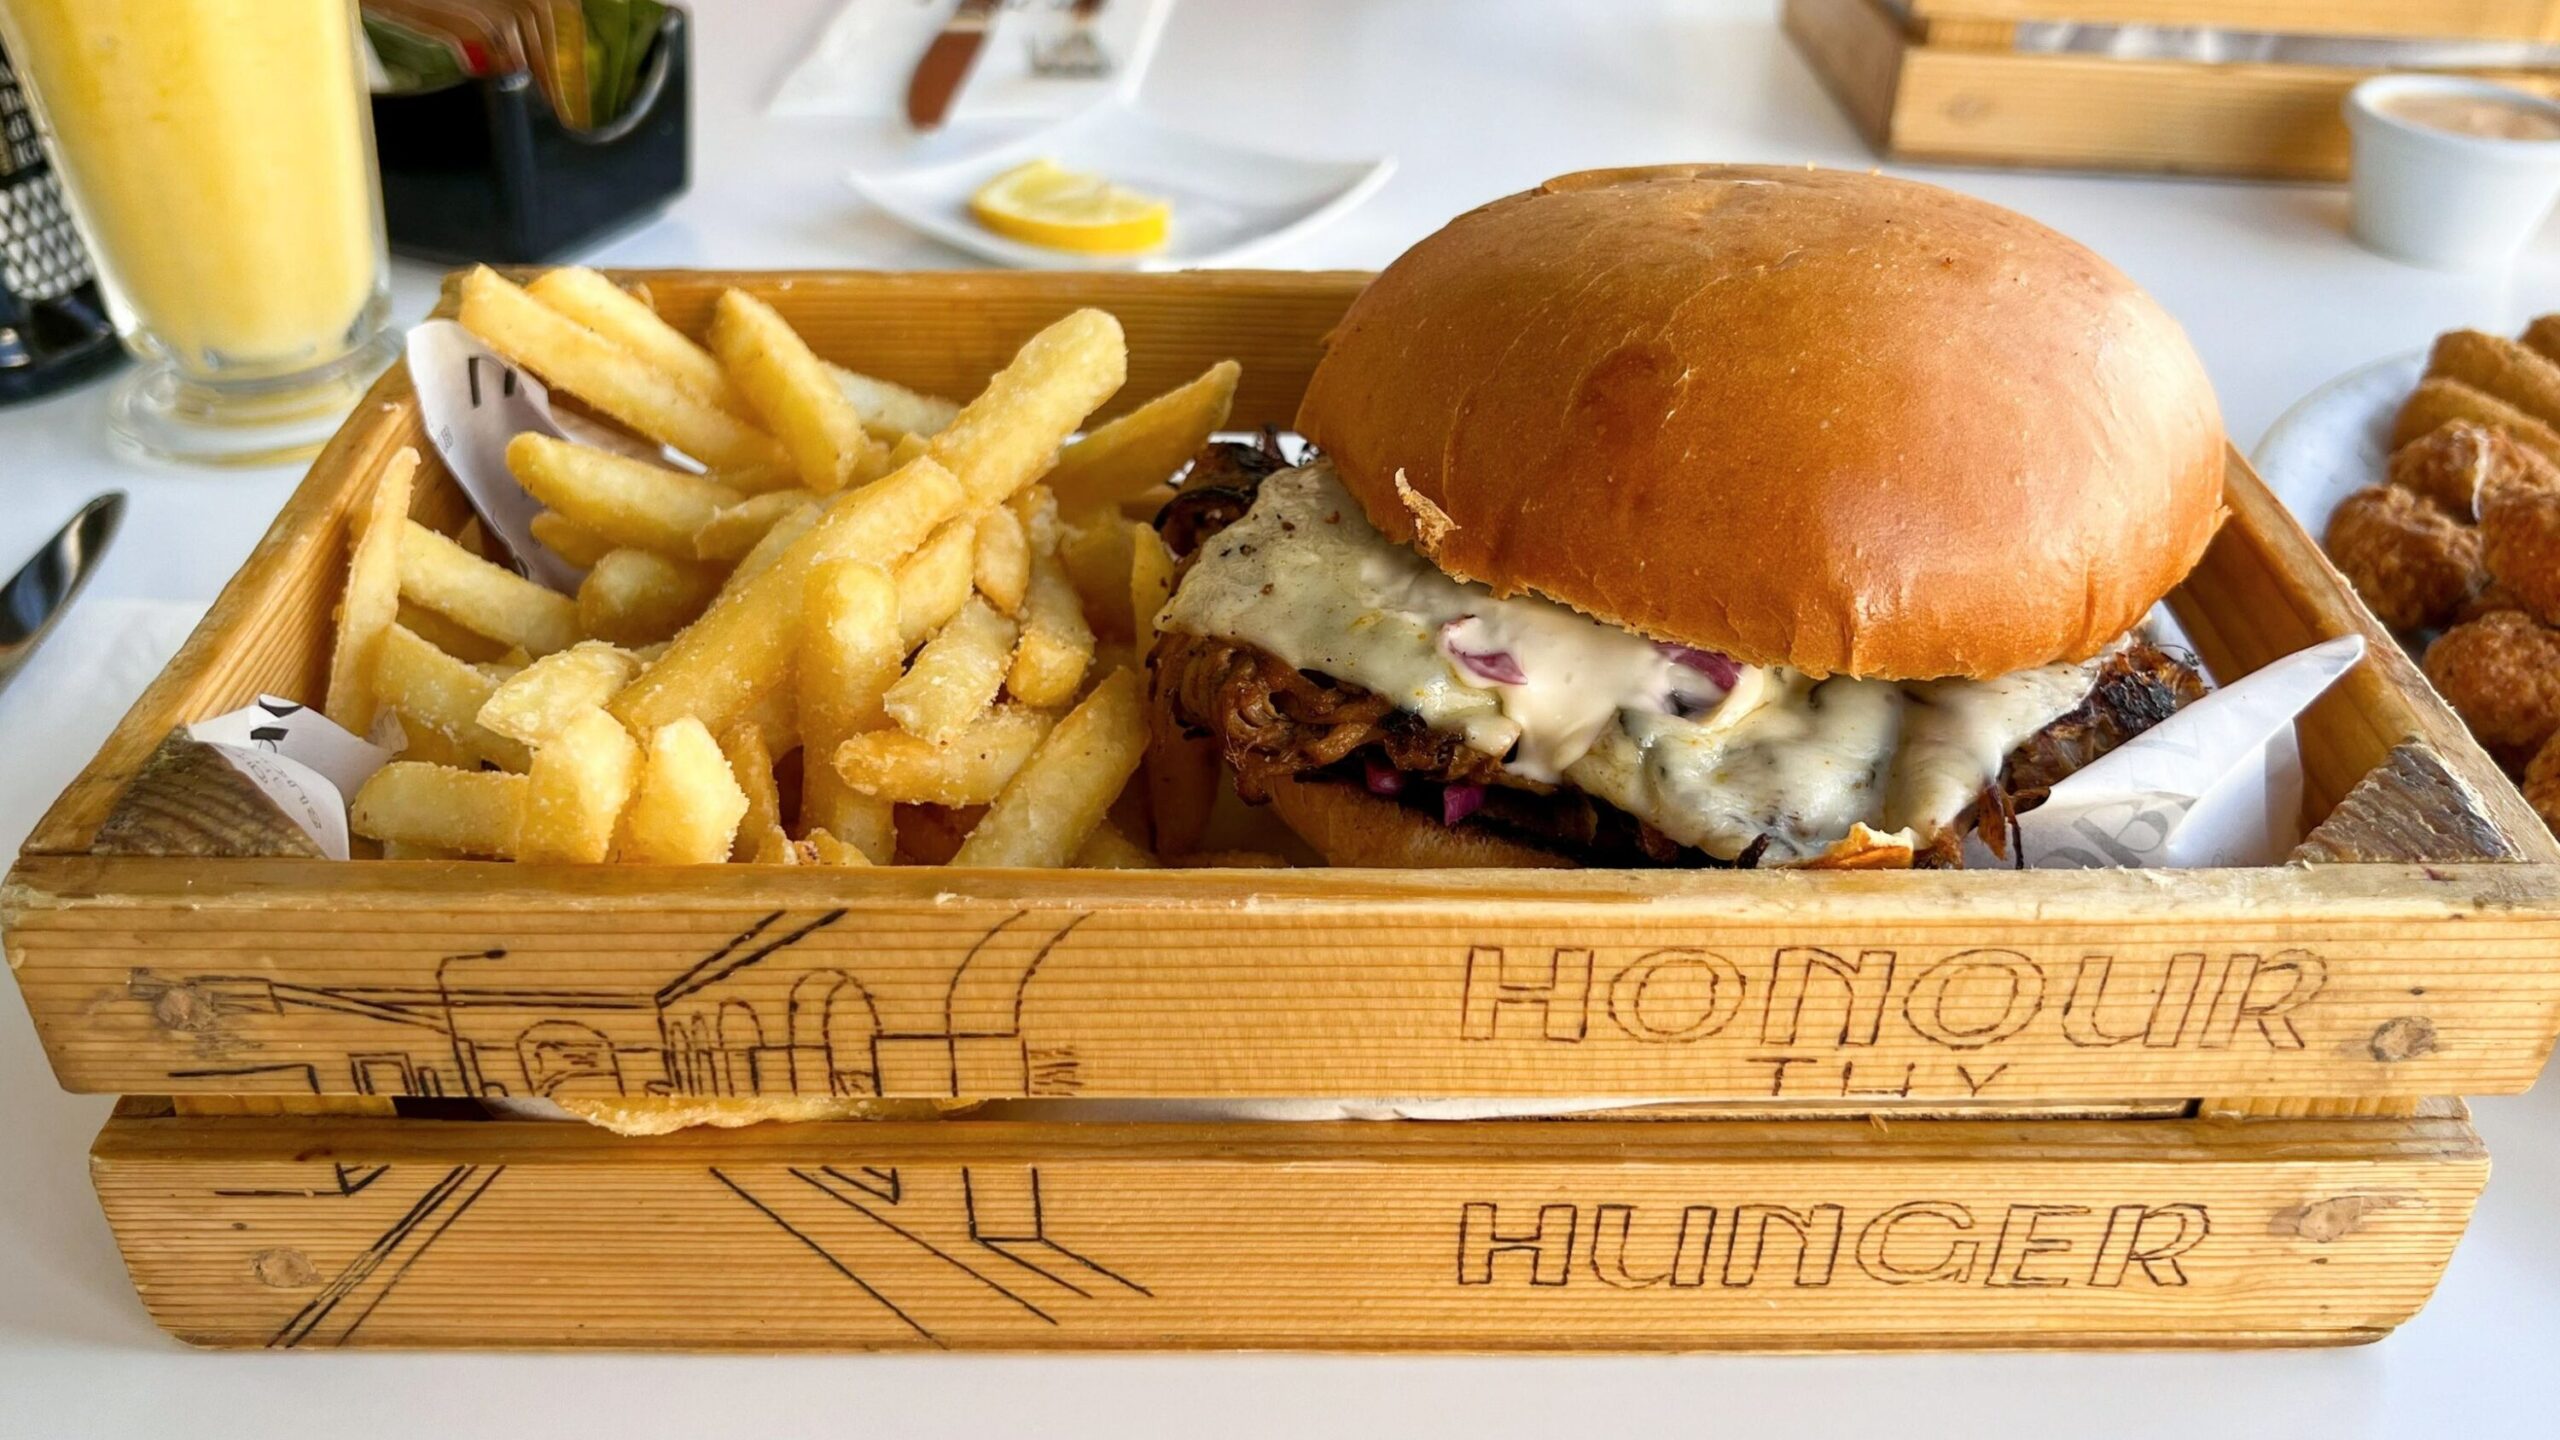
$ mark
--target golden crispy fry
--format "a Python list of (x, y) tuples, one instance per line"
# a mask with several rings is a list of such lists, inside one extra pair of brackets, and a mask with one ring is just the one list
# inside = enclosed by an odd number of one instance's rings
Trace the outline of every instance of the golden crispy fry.
[(449, 861), (469, 858), (465, 852), (420, 843), (389, 840), (380, 843), (380, 858), (386, 860), (417, 861)]
[(2508, 484), (2487, 493), (2479, 530), (2480, 552), (2490, 577), (2546, 625), (2560, 618), (2560, 490)]
[(534, 299), (648, 362), (711, 403), (745, 419), (753, 415), (744, 397), (737, 393), (711, 353), (661, 319), (649, 303), (625, 291), (598, 272), (584, 267), (557, 267), (532, 280), (525, 289)]
[(399, 715), (417, 753), (407, 755), (411, 759), (430, 758), (433, 751), (419, 742), (429, 734), (444, 740), (448, 757), (474, 765), (483, 760), (519, 772), (529, 764), (529, 753), (521, 743), (486, 730), (476, 719), (499, 683), (481, 670), (434, 647), (404, 627), (394, 625), (379, 640), (373, 681), (380, 704)]
[(738, 561), (749, 555), (785, 516), (800, 511), (808, 512), (808, 523), (814, 523), (817, 503), (803, 491), (781, 490), (750, 496), (736, 503), (722, 506), (693, 533), (690, 554), (706, 561)]
[(973, 503), (981, 506), (1003, 502), (1045, 470), (1068, 435), (1124, 382), (1126, 370), (1126, 343), (1118, 320), (1102, 311), (1087, 309), (1071, 314), (1038, 333), (931, 442), (931, 454), (958, 477)]
[(501, 355), (641, 435), (671, 446), (714, 469), (774, 464), (786, 458), (775, 440), (653, 367), (648, 361), (546, 306), (483, 265), (463, 279), (459, 323)]
[(969, 599), (972, 593), (976, 524), (965, 515), (946, 522), (897, 568), (895, 577), (900, 599), (899, 629), (903, 646), (910, 651), (947, 623)]
[(397, 607), (396, 622), (452, 657), (472, 663), (494, 660), (515, 648), (471, 631), (435, 612), (408, 600), (402, 600)]
[(962, 505), (959, 486), (942, 467), (927, 459), (832, 501), (809, 531), (790, 544), (766, 569), (724, 596), (677, 637), (662, 658), (614, 700), (612, 708), (627, 724), (649, 730), (691, 713), (720, 734), (758, 697), (780, 683), (795, 648), (810, 575), (829, 561), (853, 559), (887, 567), (911, 551)]
[(522, 486), (546, 506), (616, 545), (644, 549), (684, 560), (695, 559), (694, 537), (723, 507), (737, 505), (744, 497), (733, 489), (706, 478), (527, 431), (514, 436), (506, 450), (507, 467)]
[(799, 844), (805, 853), (804, 863), (841, 866), (865, 866), (878, 863), (858, 845), (838, 838), (826, 827), (811, 827)]
[(478, 724), (485, 730), (536, 747), (548, 741), (581, 712), (603, 705), (639, 671), (638, 663), (627, 653), (606, 642), (588, 641), (537, 660), (498, 685), (476, 715)]
[(1141, 657), (1151, 653), (1158, 635), (1157, 619), (1172, 594), (1176, 563), (1170, 551), (1153, 525), (1132, 520), (1129, 524), (1133, 551), (1130, 572), (1131, 605), (1134, 618), (1134, 642)]
[(2522, 411), (2547, 426), (2560, 426), (2560, 366), (2515, 341), (2476, 330), (2460, 329), (2441, 334), (2432, 349), (2426, 373), (2429, 377), (2457, 380)]
[(616, 858), (627, 863), (712, 864), (726, 862), (749, 803), (719, 745), (699, 721), (688, 717), (658, 728), (649, 736), (632, 800), (623, 818)]
[(976, 529), (973, 568), (975, 588), (1000, 613), (1010, 617), (1018, 614), (1029, 584), (1031, 555), (1028, 540), (1020, 520), (1011, 510), (997, 506), (980, 515)]
[(2560, 490), (2560, 466), (2518, 443), (2502, 431), (2476, 422), (2452, 420), (2401, 447), (2389, 460), (2388, 481), (2419, 494), (2459, 521), (2476, 521), (2488, 493), (2509, 486)]
[(369, 733), (379, 705), (373, 678), (382, 637), (396, 622), (400, 603), (402, 527), (407, 521), (419, 453), (405, 446), (390, 459), (369, 498), (352, 543), (347, 577), (337, 611), (324, 715), (360, 738)]
[(781, 836), (780, 795), (775, 775), (775, 755), (762, 728), (751, 722), (737, 724), (722, 741), (721, 749), (735, 781), (748, 803), (737, 831), (730, 857), (742, 861), (757, 860), (769, 836)]
[(886, 451), (863, 430), (861, 418), (825, 366), (780, 316), (764, 303), (734, 288), (720, 296), (711, 330), (711, 345), (733, 382), (784, 445), (805, 486), (823, 495), (886, 473)]
[(1072, 857), (1070, 864), (1076, 868), (1137, 869), (1158, 868), (1163, 864), (1154, 855), (1125, 836), (1107, 820), (1100, 822)]
[(2560, 432), (2505, 402), (2457, 380), (2437, 377), (2420, 381), (2396, 418), (2391, 443), (2395, 450), (2454, 420), (2468, 421), (2507, 431), (2516, 441), (2548, 459), (2560, 461)]
[(709, 478), (744, 495), (759, 495), (779, 491), (806, 494), (798, 472), (785, 458), (774, 462), (746, 466), (717, 468), (710, 471)]
[(2427, 649), (2423, 666), (2428, 679), (2492, 753), (2508, 764), (2520, 763), (2560, 730), (2560, 633), (2546, 628), (2522, 611), (2498, 611), (2450, 628)]
[(1102, 635), (1128, 640), (1135, 632), (1132, 605), (1132, 573), (1135, 556), (1130, 524), (1114, 510), (1104, 510), (1061, 523), (1057, 558), (1080, 599), (1089, 623)]
[(590, 569), (601, 556), (615, 547), (610, 540), (561, 514), (546, 510), (536, 514), (528, 524), (534, 540), (565, 562), (579, 569)]
[(906, 732), (931, 740), (948, 739), (989, 708), (1003, 684), (1017, 635), (1017, 626), (974, 596), (917, 654), (904, 676), (888, 689), (885, 710)]
[(1045, 484), (1034, 484), (1015, 493), (1005, 504), (1021, 521), (1031, 548), (1036, 552), (1054, 552), (1059, 546), (1062, 536), (1059, 509), (1054, 495)]
[(448, 538), (405, 518), (399, 528), (401, 594), (479, 634), (519, 647), (537, 656), (568, 647), (579, 637), (577, 606), (568, 598), (469, 553)]
[(1053, 717), (1021, 706), (998, 705), (941, 740), (928, 740), (898, 729), (870, 730), (847, 738), (832, 751), (834, 769), (851, 789), (889, 801), (959, 806), (990, 804), (1052, 729)]
[(783, 512), (738, 562), (721, 588), (718, 598), (723, 599), (764, 572), (815, 526), (823, 512), (823, 505), (804, 491), (793, 491), (793, 496), (802, 503)]
[(1083, 681), (1095, 654), (1095, 637), (1082, 612), (1076, 593), (1053, 554), (1044, 553), (1033, 556), (1031, 583), (1022, 618), (1020, 638), (1004, 683), (1015, 699), (1037, 707), (1060, 705), (1071, 699)]
[(2481, 586), (2481, 534), (2438, 510), (2408, 488), (2377, 484), (2350, 496), (2334, 510), (2325, 539), (2327, 550), (2366, 604), (2385, 625), (2400, 632), (2443, 624)]
[(1097, 429), (1066, 447), (1044, 479), (1068, 513), (1116, 506), (1120, 501), (1168, 481), (1227, 421), (1240, 371), (1235, 361), (1221, 361), (1198, 378)]
[(881, 864), (894, 859), (895, 829), (889, 801), (854, 791), (825, 759), (847, 738), (885, 723), (884, 694), (897, 679), (904, 652), (897, 630), (898, 598), (888, 573), (869, 563), (848, 560), (820, 567), (810, 578), (797, 658), (798, 730), (804, 747), (801, 822), (805, 832), (823, 829)]
[(722, 582), (718, 567), (676, 560), (645, 550), (619, 549), (609, 552), (592, 567), (581, 584), (575, 604), (578, 625), (588, 635), (623, 646), (652, 644), (672, 637), (707, 607)]
[(894, 468), (931, 453), (928, 437), (911, 433), (899, 437), (891, 447), (889, 464)]
[(1052, 867), (1064, 865), (1083, 846), (1139, 764), (1145, 746), (1146, 724), (1140, 683), (1133, 673), (1122, 669), (1104, 680), (1058, 724), (978, 823), (953, 859), (957, 865)]
[(639, 748), (620, 723), (601, 709), (591, 709), (571, 719), (535, 750), (517, 830), (514, 854), (522, 862), (602, 863), (609, 857), (621, 814), (631, 799), (641, 766)]
[(527, 777), (499, 772), (456, 769), (407, 761), (394, 761), (377, 770), (360, 788), (351, 803), (349, 821), (354, 834), (388, 843), (433, 847), (439, 851), (503, 859), (512, 853), (518, 820), (528, 788)]
[(961, 408), (950, 400), (921, 393), (895, 383), (830, 365), (833, 377), (874, 438), (893, 443), (906, 435), (929, 437), (947, 426)]

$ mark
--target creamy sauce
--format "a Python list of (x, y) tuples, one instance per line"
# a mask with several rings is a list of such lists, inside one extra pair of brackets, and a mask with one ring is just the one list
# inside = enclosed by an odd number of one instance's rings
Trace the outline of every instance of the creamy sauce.
[(2395, 95), (2379, 100), (2376, 107), (2381, 112), (2426, 128), (2481, 138), (2523, 141), (2560, 141), (2560, 118), (2539, 108), (2512, 101), (2474, 95), (2420, 92)]
[(1537, 596), (1496, 597), (1484, 586), (1457, 581), (1380, 535), (1323, 462), (1269, 478), (1249, 514), (1210, 540), (1163, 615), (1165, 627), (1256, 646), (1290, 663), (1373, 691), (1490, 755), (1527, 780), (1569, 782), (1722, 859), (1767, 835), (1771, 860), (1807, 859), (1848, 834), (1852, 823), (1929, 837), (1970, 804), (2015, 745), (2078, 703), (2093, 681), (2096, 662), (2048, 666), (1986, 681), (1889, 682), (1742, 667), (1722, 686), (1716, 667)]

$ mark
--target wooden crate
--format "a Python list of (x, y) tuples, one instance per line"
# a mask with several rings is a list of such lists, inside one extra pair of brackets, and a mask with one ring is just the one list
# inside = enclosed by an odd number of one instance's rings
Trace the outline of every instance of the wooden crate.
[[(2339, 106), (2350, 87), (2386, 67), (2116, 59), (2097, 55), (2022, 52), (2016, 48), (2017, 26), (2032, 22), (2192, 26), (2310, 36), (2365, 37), (2381, 41), (2472, 40), (2560, 41), (2560, 5), (2548, 0), (1785, 0), (1784, 29), (1875, 148), (1897, 159), (2338, 181), (2347, 175), (2349, 143)], [(2560, 74), (2539, 69), (2459, 71), (2560, 94)]]
[[(120, 789), (169, 728), (269, 693), (316, 699), (350, 515), (396, 448), (423, 443), (413, 395), (397, 372), (358, 410), (187, 646), (34, 833), (0, 897), (8, 960), (63, 1085), (171, 1100), (127, 1103), (94, 1152), (99, 1192), (154, 1315), (185, 1338), (219, 1344), (1609, 1347), (2304, 1343), (2372, 1338), (2424, 1300), (2486, 1173), (2461, 1113), (2424, 1097), (2523, 1089), (2560, 1033), (2560, 849), (2236, 455), (2225, 530), (2171, 604), (2223, 680), (2327, 637), (2363, 633), (2374, 655), (2301, 720), (2309, 820), (2327, 815), (2394, 755), (2440, 763), (2477, 791), (2472, 840), (2402, 862), (2183, 872), (990, 872), (167, 859), (86, 853)], [(1132, 402), (1231, 354), (1246, 364), (1238, 424), (1283, 423), (1359, 275), (721, 275), (633, 274), (687, 328), (734, 282), (770, 298), (829, 358), (937, 391), (966, 393), (1038, 325), (1085, 303), (1118, 312), (1132, 337)], [(563, 1124), (442, 1119), (484, 1097), (647, 1095), (1021, 1098), (1333, 1096), (1682, 1097), (1708, 1103), (1683, 1120), (1338, 1125), (835, 1124), (624, 1141)], [(449, 529), (463, 506), (431, 464), (413, 514)]]

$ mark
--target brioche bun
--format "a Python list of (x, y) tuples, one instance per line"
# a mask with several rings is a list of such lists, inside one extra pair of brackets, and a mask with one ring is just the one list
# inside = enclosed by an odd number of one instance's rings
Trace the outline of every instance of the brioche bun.
[(1506, 592), (1533, 591), (1630, 630), (1723, 652), (1745, 663), (1892, 679), (1986, 677), (2094, 654), (2131, 626), (2196, 563), (2220, 518), (2225, 439), (2208, 377), (2175, 321), (2126, 278), (2082, 246), (2010, 211), (1931, 185), (1858, 173), (1777, 167), (1679, 166), (1572, 174), (1465, 214), (1388, 266), (1353, 304), (1312, 378), (1296, 424), (1325, 451), (1379, 528), (1452, 573)]
[(1280, 819), (1331, 866), (1377, 868), (1576, 868), (1570, 859), (1473, 827), (1448, 827), (1344, 781), (1279, 779), (1269, 781), (1271, 807)]

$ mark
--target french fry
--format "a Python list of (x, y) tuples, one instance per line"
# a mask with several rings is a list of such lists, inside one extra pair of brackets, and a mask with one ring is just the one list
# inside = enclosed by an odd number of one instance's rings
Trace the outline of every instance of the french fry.
[(735, 783), (747, 801), (730, 856), (742, 862), (759, 859), (769, 837), (782, 836), (779, 791), (775, 776), (775, 756), (762, 729), (751, 721), (735, 726), (722, 741), (721, 748)]
[(780, 515), (739, 561), (723, 584), (718, 599), (723, 599), (765, 571), (815, 526), (823, 511), (822, 505), (804, 491), (794, 490), (791, 494), (802, 503)]
[(374, 683), (375, 661), (384, 634), (396, 623), (400, 600), (402, 527), (407, 520), (419, 454), (406, 446), (390, 459), (369, 497), (352, 543), (347, 577), (336, 614), (336, 626), (323, 714), (359, 738), (369, 734), (379, 706)]
[(534, 540), (567, 564), (582, 570), (590, 568), (615, 545), (603, 536), (557, 512), (547, 510), (535, 513), (528, 525)]
[(1158, 619), (1171, 596), (1176, 565), (1173, 555), (1153, 526), (1143, 522), (1127, 521), (1132, 542), (1130, 585), (1135, 645), (1142, 658), (1151, 652), (1159, 635)]
[(536, 656), (565, 648), (579, 638), (577, 606), (568, 598), (469, 553), (448, 538), (404, 518), (399, 531), (400, 592), (409, 599), (487, 637), (521, 647)]
[(757, 698), (733, 724), (733, 729), (751, 725), (757, 728), (768, 751), (776, 757), (784, 756), (801, 747), (798, 725), (799, 693), (795, 677), (787, 667), (784, 682)]
[(950, 474), (928, 458), (833, 501), (807, 533), (791, 543), (765, 570), (724, 596), (676, 638), (664, 656), (613, 701), (611, 708), (626, 724), (647, 731), (690, 713), (721, 734), (754, 699), (780, 682), (793, 651), (809, 578), (820, 566), (834, 560), (860, 560), (886, 567), (911, 551), (962, 505), (961, 489)]
[(1133, 636), (1132, 589), (1134, 542), (1129, 523), (1114, 510), (1107, 509), (1061, 523), (1058, 560), (1079, 597), (1088, 620), (1098, 633), (1121, 638)]
[(947, 865), (983, 813), (986, 806), (952, 808), (930, 805), (898, 805), (899, 863), (905, 865)]
[(1030, 578), (1030, 546), (1020, 519), (1009, 509), (995, 506), (979, 517), (974, 539), (973, 574), (975, 588), (999, 612), (1010, 617), (1019, 613)]
[(1127, 348), (1119, 321), (1102, 310), (1079, 310), (1041, 331), (931, 440), (931, 454), (958, 478), (974, 505), (985, 506), (1006, 500), (1046, 469), (1067, 437), (1125, 381)]
[(634, 794), (623, 818), (616, 858), (627, 863), (712, 864), (726, 862), (750, 804), (719, 744), (699, 721), (689, 717), (659, 727), (648, 737)]
[(908, 463), (914, 459), (931, 453), (929, 439), (924, 436), (911, 433), (899, 436), (890, 449), (889, 463), (894, 468)]
[(851, 789), (889, 801), (961, 806), (990, 804), (1052, 729), (1055, 721), (1047, 714), (1020, 706), (998, 705), (941, 741), (927, 740), (899, 729), (880, 729), (852, 735), (832, 750), (833, 769)]
[(946, 624), (972, 595), (976, 524), (968, 517), (958, 517), (944, 523), (922, 546), (900, 563), (895, 573), (900, 602), (899, 628), (903, 646), (910, 651)]
[(905, 674), (887, 690), (884, 709), (906, 732), (930, 740), (948, 739), (989, 708), (1005, 680), (1017, 638), (1017, 626), (974, 595), (917, 654)]
[(749, 555), (785, 515), (806, 510), (814, 523), (816, 504), (806, 493), (794, 489), (757, 494), (718, 508), (691, 536), (691, 554), (700, 560), (738, 561)]
[(638, 746), (620, 723), (601, 709), (590, 709), (572, 718), (533, 752), (514, 847), (516, 859), (528, 863), (600, 863), (609, 858), (620, 818), (636, 787), (641, 759)]
[(727, 486), (699, 476), (532, 432), (515, 434), (506, 448), (506, 466), (519, 483), (545, 506), (618, 546), (643, 549), (685, 560), (696, 559), (694, 537), (723, 507), (736, 505), (746, 497)]
[(797, 655), (798, 727), (804, 750), (801, 821), (805, 833), (822, 829), (881, 864), (894, 859), (895, 833), (890, 801), (855, 791), (825, 759), (847, 738), (883, 724), (885, 691), (897, 680), (904, 652), (898, 638), (896, 588), (887, 572), (864, 561), (838, 561), (819, 567), (810, 578)]
[(1043, 484), (1034, 484), (1016, 492), (1005, 504), (1022, 523), (1031, 548), (1036, 552), (1050, 552), (1058, 549), (1062, 536), (1059, 510), (1054, 494)]
[(580, 585), (574, 608), (578, 625), (585, 634), (621, 646), (642, 645), (668, 640), (704, 611), (722, 584), (722, 572), (715, 566), (675, 560), (651, 551), (627, 548), (610, 551), (596, 562)]
[(1127, 519), (1151, 524), (1177, 492), (1174, 486), (1167, 484), (1149, 488), (1123, 501), (1119, 507), (1120, 513)]
[(1145, 747), (1146, 725), (1141, 683), (1133, 672), (1121, 669), (1104, 680), (1057, 725), (986, 812), (952, 860), (958, 866), (1055, 867), (1065, 865), (1087, 841), (1140, 762)]
[(760, 300), (734, 289), (724, 292), (717, 304), (710, 337), (713, 350), (738, 389), (784, 445), (805, 486), (826, 495), (886, 472), (886, 450), (865, 431), (858, 413), (827, 368), (780, 316)]
[[(379, 639), (373, 680), (380, 704), (399, 715), (414, 744), (423, 733), (438, 736), (451, 747), (450, 755), (474, 764), (483, 760), (520, 772), (529, 764), (529, 753), (521, 743), (482, 728), (476, 717), (500, 683), (475, 666), (445, 653), (402, 626), (394, 625)], [(427, 758), (430, 752), (421, 747), (421, 753), (407, 758)]]
[(534, 299), (641, 358), (708, 401), (744, 419), (753, 417), (746, 400), (736, 391), (712, 354), (663, 320), (647, 302), (621, 289), (601, 273), (584, 267), (557, 267), (532, 280), (525, 288)]
[(601, 706), (635, 676), (640, 666), (629, 654), (606, 642), (589, 641), (541, 658), (498, 685), (476, 715), (480, 728), (533, 747), (547, 743), (581, 712)]
[(1106, 819), (1101, 821), (1074, 854), (1070, 862), (1074, 868), (1142, 869), (1160, 867), (1163, 863), (1151, 853), (1131, 840)]
[(392, 840), (380, 842), (381, 859), (409, 861), (448, 861), (469, 858), (464, 852), (420, 843)]
[(878, 862), (858, 845), (838, 838), (827, 827), (810, 827), (800, 843), (805, 863), (840, 866), (867, 866)]
[(892, 443), (903, 435), (930, 436), (947, 426), (961, 409), (955, 402), (936, 396), (927, 395), (888, 381), (831, 365), (828, 370), (873, 437)]
[(770, 463), (716, 468), (709, 471), (709, 478), (744, 495), (757, 495), (779, 491), (806, 494), (799, 473), (786, 457)]
[(432, 847), (436, 850), (492, 858), (506, 858), (513, 852), (514, 838), (529, 783), (524, 775), (467, 770), (396, 760), (375, 771), (358, 790), (350, 805), (349, 824), (355, 834), (390, 844)]
[(647, 438), (669, 445), (714, 469), (781, 463), (785, 458), (778, 442), (616, 343), (549, 308), (483, 265), (462, 280), (459, 323), (500, 355)]
[(1017, 700), (1036, 707), (1060, 706), (1072, 697), (1081, 684), (1095, 655), (1095, 635), (1083, 615), (1076, 592), (1053, 554), (1041, 553), (1033, 555), (1030, 586), (1023, 609), (1019, 638), (1004, 684)]
[(1066, 446), (1044, 478), (1068, 513), (1116, 506), (1122, 500), (1166, 481), (1204, 446), (1212, 434), (1226, 423), (1241, 369), (1235, 361), (1221, 361), (1198, 378), (1155, 399)]

